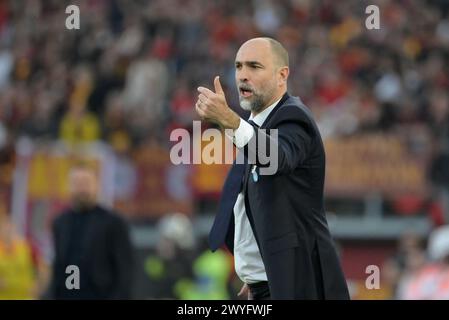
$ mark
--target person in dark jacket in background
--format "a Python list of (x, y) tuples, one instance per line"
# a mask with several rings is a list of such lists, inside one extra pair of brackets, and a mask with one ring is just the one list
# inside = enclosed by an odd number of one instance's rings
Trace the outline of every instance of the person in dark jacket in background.
[(59, 215), (53, 222), (54, 257), (51, 282), (44, 298), (53, 299), (129, 299), (131, 295), (133, 259), (131, 243), (127, 223), (117, 214), (96, 203), (98, 187), (97, 179), (93, 170), (86, 166), (77, 166), (70, 171), (69, 182), (71, 201), (71, 207)]

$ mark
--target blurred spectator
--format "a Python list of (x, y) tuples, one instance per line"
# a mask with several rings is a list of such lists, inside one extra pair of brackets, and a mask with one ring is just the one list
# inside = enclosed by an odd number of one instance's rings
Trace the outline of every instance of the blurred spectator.
[(174, 288), (176, 295), (179, 299), (194, 300), (222, 300), (229, 299), (230, 284), (229, 282), (233, 265), (232, 256), (222, 250), (212, 253), (207, 246), (193, 262), (193, 275), (192, 279), (181, 278), (176, 283)]
[(426, 258), (423, 241), (418, 235), (413, 232), (406, 232), (400, 236), (398, 243), (396, 254), (385, 262), (383, 267), (384, 273), (384, 280), (386, 281), (386, 285), (392, 290), (394, 298), (400, 295), (399, 290), (404, 278), (408, 278), (412, 275), (424, 265), (426, 261)]
[(188, 85), (185, 80), (180, 80), (178, 79), (176, 87), (174, 90), (173, 96), (170, 103), (171, 110), (174, 122), (180, 125), (185, 128), (192, 126), (192, 121), (197, 119), (197, 117), (193, 107), (195, 103), (195, 97), (194, 95), (195, 89)]
[(398, 298), (404, 300), (445, 300), (449, 299), (449, 226), (446, 225), (438, 228), (433, 231), (429, 237), (428, 252), (430, 262), (408, 274), (404, 275), (398, 289)]
[(86, 111), (85, 106), (74, 101), (70, 104), (68, 112), (63, 117), (60, 125), (59, 134), (59, 138), (70, 145), (74, 145), (83, 143), (94, 142), (100, 138), (100, 128), (96, 116)]
[(27, 136), (35, 139), (40, 138), (45, 138), (48, 140), (54, 139), (57, 135), (57, 129), (55, 125), (54, 117), (55, 103), (54, 105), (55, 100), (54, 99), (49, 92), (39, 92), (34, 103), (34, 110), (30, 117), (26, 120), (21, 128), (21, 133)]
[(91, 70), (85, 66), (81, 66), (74, 70), (74, 87), (68, 101), (68, 110), (62, 119), (59, 130), (59, 135), (61, 139), (71, 145), (83, 143), (93, 142), (101, 138), (100, 126), (96, 115), (89, 112), (86, 107), (88, 99), (93, 87), (93, 82)]
[[(111, 211), (100, 206), (96, 203), (98, 183), (93, 170), (87, 167), (80, 166), (72, 169), (69, 178), (71, 197), (72, 202), (71, 207), (56, 218), (53, 224), (53, 238), (55, 255), (52, 268), (52, 278), (47, 292), (44, 297), (52, 299), (131, 299), (133, 256), (128, 228), (123, 219)], [(67, 277), (66, 268), (71, 265), (77, 266), (79, 271), (79, 289), (67, 288), (66, 281)]]
[(126, 85), (124, 89), (124, 96), (126, 108), (131, 114), (136, 115), (147, 122), (146, 126), (151, 125), (155, 125), (163, 116), (163, 108), (166, 103), (165, 99), (167, 94), (169, 76), (168, 69), (162, 58), (163, 53), (159, 51), (155, 45), (150, 53), (144, 52), (141, 57), (131, 64), (127, 72), (127, 76)]
[(188, 218), (184, 214), (178, 213), (173, 213), (164, 217), (158, 224), (159, 238), (156, 248), (156, 255), (152, 255), (147, 258), (145, 262), (145, 270), (151, 282), (152, 292), (152, 298), (160, 298), (169, 299), (182, 298), (176, 288), (181, 283), (190, 282), (193, 276), (192, 266), (196, 252), (195, 248), (196, 242), (193, 232), (192, 225)]
[(119, 92), (115, 91), (109, 94), (106, 99), (106, 112), (102, 122), (104, 136), (104, 140), (109, 144), (110, 144), (115, 151), (125, 153), (130, 152), (133, 145), (132, 138), (130, 135), (125, 119), (125, 113), (122, 95)]
[(32, 256), (31, 248), (25, 239), (19, 236), (8, 216), (1, 214), (0, 217), (0, 300), (11, 299), (31, 299), (35, 298), (35, 294), (36, 276)]
[(428, 169), (429, 173), (429, 178), (433, 188), (432, 195), (434, 214), (436, 210), (440, 211), (438, 216), (433, 215), (436, 225), (445, 224), (449, 223), (449, 135), (449, 96), (447, 92), (439, 91), (434, 91), (430, 98), (430, 112), (428, 121), (434, 138), (434, 151), (430, 160)]
[(448, 91), (436, 90), (430, 94), (429, 105), (428, 124), (432, 131), (436, 139), (440, 139), (445, 142), (446, 145), (449, 145), (449, 96)]

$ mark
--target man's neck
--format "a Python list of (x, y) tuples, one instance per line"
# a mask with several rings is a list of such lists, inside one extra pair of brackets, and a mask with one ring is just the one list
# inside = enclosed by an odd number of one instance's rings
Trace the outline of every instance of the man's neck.
[(251, 114), (253, 118), (257, 115), (264, 111), (265, 110), (270, 106), (276, 101), (280, 100), (286, 92), (287, 91), (283, 91), (283, 92), (279, 94), (274, 96), (261, 110), (257, 111), (251, 111)]

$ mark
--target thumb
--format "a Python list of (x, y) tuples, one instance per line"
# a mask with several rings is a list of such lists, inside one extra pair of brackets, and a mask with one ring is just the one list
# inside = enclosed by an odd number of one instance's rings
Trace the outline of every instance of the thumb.
[(224, 92), (221, 85), (219, 78), (219, 76), (216, 76), (214, 80), (215, 93), (219, 94), (224, 95)]

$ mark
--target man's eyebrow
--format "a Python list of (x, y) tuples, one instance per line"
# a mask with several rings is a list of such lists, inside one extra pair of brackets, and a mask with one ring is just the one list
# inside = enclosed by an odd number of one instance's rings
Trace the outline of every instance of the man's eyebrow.
[(244, 64), (246, 65), (253, 66), (257, 65), (258, 66), (264, 67), (265, 66), (261, 63), (257, 61), (235, 61), (235, 64), (238, 65)]

